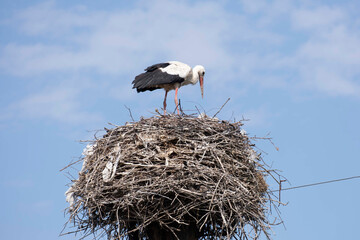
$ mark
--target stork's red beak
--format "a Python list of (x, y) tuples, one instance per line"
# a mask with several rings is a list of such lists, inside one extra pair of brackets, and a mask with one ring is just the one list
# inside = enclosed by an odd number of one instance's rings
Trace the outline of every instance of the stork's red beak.
[(203, 94), (204, 96), (203, 91), (203, 76), (200, 76), (200, 81), (201, 93), (203, 99)]

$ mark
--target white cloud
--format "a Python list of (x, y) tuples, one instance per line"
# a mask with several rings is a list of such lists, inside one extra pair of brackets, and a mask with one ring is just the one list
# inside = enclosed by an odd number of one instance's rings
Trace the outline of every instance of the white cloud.
[[(249, 68), (247, 54), (243, 54), (237, 49), (245, 49), (248, 44), (252, 44), (251, 49), (257, 46), (266, 47), (274, 44), (278, 45), (284, 40), (280, 35), (264, 29), (258, 30), (253, 28), (250, 20), (241, 15), (228, 12), (221, 3), (213, 2), (198, 2), (192, 3), (184, 1), (173, 2), (169, 1), (141, 1), (136, 8), (125, 11), (112, 11), (105, 13), (101, 11), (93, 11), (78, 7), (68, 11), (60, 9), (53, 2), (42, 4), (20, 11), (16, 16), (14, 21), (19, 24), (20, 29), (26, 34), (47, 39), (34, 44), (9, 43), (2, 50), (0, 58), (0, 67), (13, 74), (26, 76), (56, 71), (65, 72), (84, 70), (96, 70), (103, 74), (122, 74), (137, 73), (151, 63), (167, 60), (178, 60), (186, 62), (191, 65), (202, 64), (208, 69), (213, 69), (211, 77), (207, 78), (208, 83), (220, 78), (222, 83), (226, 84), (235, 77), (239, 79), (239, 68)], [(262, 52), (252, 52), (258, 59), (262, 59)]]
[(5, 69), (16, 75), (27, 76), (30, 74), (41, 74), (47, 71), (55, 71), (74, 70), (81, 67), (90, 66), (92, 61), (91, 58), (86, 58), (86, 56), (82, 54), (72, 52), (61, 46), (55, 46), (40, 44), (28, 45), (8, 44), (3, 50), (3, 56), (0, 60), (0, 65)]
[(230, 15), (225, 12), (221, 5), (214, 3), (201, 4), (195, 3), (160, 1), (149, 2), (143, 1), (138, 7), (127, 11), (115, 11), (106, 13), (86, 10), (78, 11), (73, 9), (69, 11), (58, 9), (53, 2), (38, 5), (19, 12), (14, 20), (25, 34), (52, 39), (51, 43), (22, 44), (10, 43), (3, 48), (0, 66), (13, 74), (19, 74), (18, 69), (22, 69), (21, 73), (25, 75), (38, 74), (50, 71), (64, 71), (94, 68), (103, 73), (117, 74), (144, 67), (157, 59), (181, 59), (192, 64), (201, 63), (208, 66), (212, 66), (220, 59), (223, 66), (232, 62), (232, 58), (222, 46), (224, 37), (229, 32), (229, 19)]
[[(229, 11), (221, 2), (209, 2), (171, 1), (160, 0), (156, 1), (138, 1), (134, 8), (113, 11), (92, 10), (80, 5), (70, 8), (59, 8), (54, 1), (41, 4), (19, 11), (13, 18), (14, 27), (30, 38), (37, 41), (10, 42), (0, 50), (0, 67), (11, 74), (26, 76), (58, 72), (70, 74), (92, 70), (102, 75), (125, 76), (127, 82), (149, 64), (165, 60), (180, 60), (192, 65), (203, 64), (208, 71), (206, 83), (216, 85), (216, 89), (227, 89), (230, 83), (235, 89), (239, 81), (249, 84), (253, 83), (260, 87), (290, 89), (298, 87), (332, 95), (342, 95), (351, 96), (358, 95), (359, 55), (360, 32), (352, 26), (353, 17), (347, 15), (349, 8), (316, 4), (308, 5), (285, 0), (265, 1), (259, 0), (254, 2), (242, 1), (244, 12)], [(327, 73), (333, 77), (328, 81), (319, 79)], [(133, 97), (130, 93), (120, 98)], [(125, 86), (123, 81), (120, 86)]]
[[(360, 32), (355, 21), (357, 16), (352, 16), (352, 9), (345, 5), (339, 6), (335, 4), (331, 6), (318, 3), (297, 3), (279, 0), (269, 2), (257, 1), (245, 5), (248, 12), (260, 14), (255, 23), (258, 27), (266, 26), (276, 32), (277, 25), (282, 26), (283, 45), (291, 51), (282, 51), (282, 46), (272, 45), (276, 47), (269, 53), (265, 53), (260, 50), (250, 54), (244, 60), (248, 61), (246, 70), (249, 78), (259, 83), (264, 87), (273, 87), (304, 92), (310, 90), (322, 94), (333, 96), (360, 96), (360, 84), (359, 80), (360, 70), (360, 47)], [(283, 27), (286, 21), (290, 28)]]
[(254, 0), (250, 1), (246, 0), (241, 0), (242, 5), (245, 11), (249, 12), (250, 13), (256, 13), (264, 11), (264, 9), (268, 7), (269, 4), (268, 3), (266, 0)]
[(105, 17), (105, 13), (97, 12), (93, 14), (86, 9), (85, 7), (78, 5), (68, 9), (61, 9), (56, 6), (56, 1), (48, 1), (35, 5), (19, 11), (14, 16), (13, 21), (19, 26), (19, 30), (27, 34), (34, 36), (40, 35), (48, 37), (69, 37), (65, 34), (73, 33), (75, 27), (77, 31), (86, 30), (102, 23), (101, 19)]
[(317, 73), (316, 71), (315, 79), (315, 83), (321, 85), (322, 90), (323, 90), (332, 95), (355, 95), (360, 96), (360, 86), (354, 82), (348, 80), (348, 79), (344, 78), (345, 74), (340, 75), (336, 72), (329, 71), (328, 69), (322, 71), (319, 68)]
[[(340, 26), (335, 26), (330, 30), (326, 32), (317, 34), (312, 36), (309, 40), (300, 47), (298, 53), (300, 58), (308, 58), (320, 60), (324, 63), (332, 63), (336, 65), (342, 64), (344, 68), (347, 65), (352, 68), (360, 65), (360, 48), (356, 47), (360, 44), (360, 33), (354, 33), (343, 25), (338, 25)], [(354, 70), (360, 70), (354, 68)]]
[(305, 42), (299, 46), (291, 61), (290, 67), (297, 70), (302, 80), (303, 86), (331, 95), (356, 96), (360, 96), (360, 83), (359, 85), (360, 65), (360, 32), (354, 29), (350, 19), (346, 16), (346, 10), (338, 8), (322, 7), (317, 8), (295, 11), (293, 15), (293, 25), (311, 33)]
[(309, 9), (308, 8), (304, 9), (295, 9), (292, 15), (292, 19), (294, 26), (301, 29), (316, 30), (321, 30), (323, 28), (327, 29), (328, 27), (340, 22), (344, 21), (346, 17), (345, 13), (342, 9), (333, 7), (325, 6), (320, 6), (315, 8)]
[(269, 126), (272, 121), (271, 120), (276, 114), (277, 113), (270, 112), (266, 105), (265, 107), (265, 105), (259, 107), (255, 109), (250, 109), (244, 113), (240, 119), (244, 118), (242, 119), (250, 120), (246, 122), (246, 126), (251, 127), (255, 127), (253, 126), (265, 128)]
[(44, 119), (48, 119), (68, 124), (86, 124), (102, 120), (100, 116), (96, 114), (87, 112), (81, 106), (78, 96), (77, 90), (69, 88), (61, 88), (45, 89), (41, 92), (28, 96), (13, 104), (9, 107), (8, 112), (12, 115), (19, 118)]

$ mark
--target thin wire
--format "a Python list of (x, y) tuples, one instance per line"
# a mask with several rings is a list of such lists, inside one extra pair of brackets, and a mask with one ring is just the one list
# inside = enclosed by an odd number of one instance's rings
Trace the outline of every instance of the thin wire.
[(274, 190), (270, 192), (277, 192), (282, 191), (295, 189), (299, 188), (303, 188), (317, 185), (326, 184), (336, 182), (348, 180), (358, 178), (360, 178), (360, 176), (353, 176), (351, 177), (338, 179), (332, 180), (321, 182), (314, 183), (310, 184), (302, 185), (293, 187), (278, 189), (280, 190)]

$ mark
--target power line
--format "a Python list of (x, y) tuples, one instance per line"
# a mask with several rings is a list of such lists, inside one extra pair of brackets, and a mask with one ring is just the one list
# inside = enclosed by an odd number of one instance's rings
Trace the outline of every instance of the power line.
[(336, 182), (348, 180), (358, 178), (360, 178), (360, 176), (352, 176), (352, 177), (337, 179), (326, 181), (320, 182), (309, 184), (292, 187), (286, 188), (281, 188), (278, 190), (274, 190), (271, 192), (277, 192), (282, 191), (295, 189), (299, 188), (303, 188), (317, 185), (326, 184)]

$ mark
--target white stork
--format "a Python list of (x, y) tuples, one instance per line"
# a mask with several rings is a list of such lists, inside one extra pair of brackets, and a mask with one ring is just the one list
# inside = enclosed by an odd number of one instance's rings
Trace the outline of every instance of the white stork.
[(163, 104), (164, 108), (164, 114), (166, 114), (166, 103), (167, 93), (171, 90), (175, 90), (175, 102), (178, 114), (180, 114), (178, 106), (178, 101), (177, 97), (178, 89), (182, 86), (190, 84), (195, 84), (200, 80), (201, 94), (203, 98), (203, 81), (205, 70), (203, 66), (199, 65), (196, 66), (192, 69), (189, 65), (176, 61), (170, 61), (168, 62), (155, 64), (146, 68), (145, 72), (135, 77), (135, 79), (132, 83), (134, 88), (136, 88), (138, 92), (148, 91), (147, 90), (151, 91), (162, 88), (165, 90), (165, 96)]

